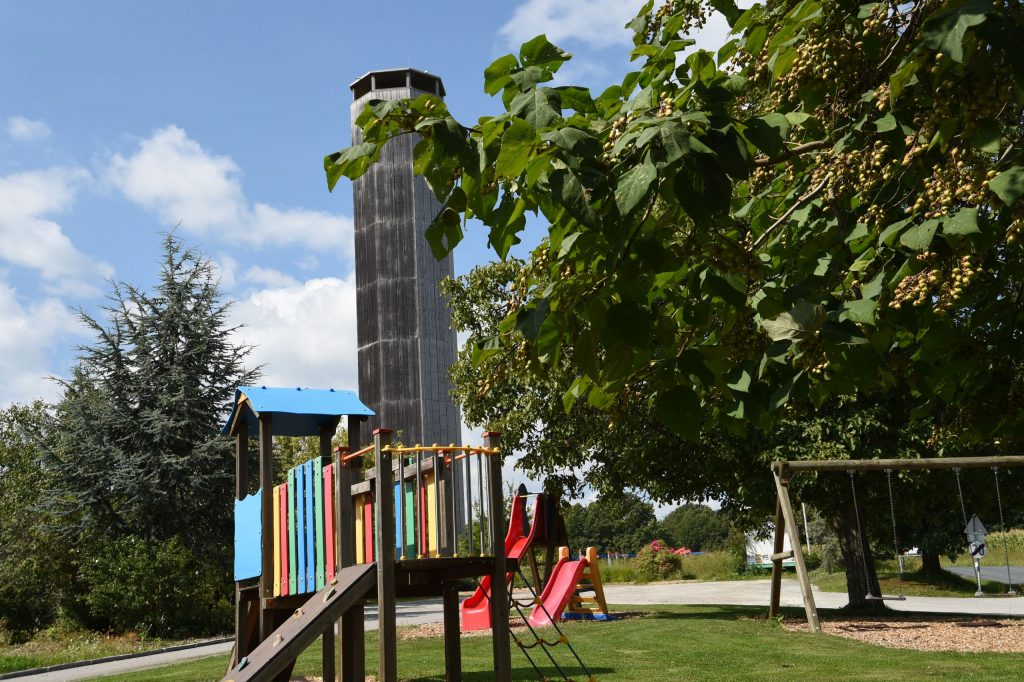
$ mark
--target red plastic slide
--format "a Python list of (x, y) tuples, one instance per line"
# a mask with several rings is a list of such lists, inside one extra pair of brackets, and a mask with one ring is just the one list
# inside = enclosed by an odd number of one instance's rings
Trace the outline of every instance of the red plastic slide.
[[(508, 559), (520, 560), (531, 545), (538, 529), (543, 525), (543, 495), (535, 495), (533, 519), (528, 533), (524, 534), (525, 506), (525, 499), (517, 494), (513, 499), (511, 516), (505, 540), (505, 554)], [(463, 631), (491, 629), (490, 597), (491, 581), (489, 576), (484, 576), (480, 585), (473, 594), (464, 601), (461, 606)], [(506, 590), (514, 577), (514, 572), (507, 572), (506, 577)]]
[(557, 621), (561, 616), (575, 590), (588, 563), (586, 559), (581, 559), (574, 561), (560, 559), (556, 565), (550, 578), (541, 595), (541, 604), (535, 606), (529, 618), (529, 623), (534, 626), (541, 626), (551, 624), (552, 619)]

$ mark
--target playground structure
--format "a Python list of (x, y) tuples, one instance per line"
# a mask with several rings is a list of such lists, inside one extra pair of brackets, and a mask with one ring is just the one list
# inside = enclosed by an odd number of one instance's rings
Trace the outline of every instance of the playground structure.
[[(510, 589), (489, 590), (489, 585), (510, 585), (525, 554), (540, 586), (532, 550), (545, 519), (561, 520), (545, 507), (558, 505), (535, 493), (531, 531), (526, 534), (525, 491), (513, 499), (511, 524), (505, 533), (499, 434), (486, 433), (481, 447), (393, 445), (390, 429), (375, 429), (371, 446), (358, 449), (361, 422), (373, 412), (348, 391), (239, 387), (224, 432), (236, 438), (235, 559), (236, 601), (235, 648), (224, 681), (287, 680), (298, 655), (321, 636), (324, 680), (362, 681), (365, 677), (363, 602), (374, 598), (378, 605), (380, 681), (397, 680), (396, 598), (442, 596), (446, 680), (461, 680), (459, 580), (477, 578), (480, 595), (471, 607), (462, 606), (467, 629), (473, 624), (492, 629), (494, 680), (511, 679), (510, 635), (543, 679), (528, 650), (540, 645), (563, 678), (569, 679), (547, 649), (569, 642), (559, 628), (557, 641), (524, 642), (509, 631)], [(562, 523), (548, 523), (541, 534), (547, 541), (546, 589), (531, 599), (538, 625), (545, 615), (553, 627), (575, 595), (588, 560), (553, 562), (554, 540), (565, 537)], [(319, 436), (320, 455), (275, 477), (273, 446), (273, 436)], [(250, 492), (249, 437), (258, 436), (258, 489)], [(349, 445), (332, 451), (331, 441), (342, 417), (346, 417)], [(477, 510), (479, 523), (459, 527), (458, 509)], [(601, 582), (595, 565), (589, 580)], [(571, 651), (588, 678), (585, 664)], [(522, 616), (520, 601), (511, 603)], [(372, 469), (363, 463), (372, 454)], [(600, 608), (608, 612), (600, 592)]]
[[(953, 470), (956, 476), (957, 490), (964, 522), (968, 524), (960, 477), (961, 469), (991, 468), (994, 472), (996, 493), (1001, 527), (1005, 532), (1005, 527), (999, 478), (999, 469), (1024, 466), (1024, 456), (978, 457), (902, 459), (775, 461), (771, 466), (776, 489), (775, 527), (769, 617), (779, 615), (783, 561), (793, 559), (801, 590), (807, 622), (812, 632), (822, 632), (805, 561), (800, 549), (801, 543), (795, 514), (789, 492), (789, 485), (794, 475), (801, 471), (824, 472), (847, 472), (850, 478), (851, 493), (859, 536), (862, 544), (862, 556), (866, 556), (866, 541), (861, 524), (856, 492), (856, 474), (867, 471), (884, 471), (886, 475), (893, 539), (893, 552), (899, 556), (899, 544), (896, 527), (896, 515), (891, 472), (899, 470)], [(902, 585), (902, 565), (899, 566), (900, 583), (899, 594), (894, 596), (873, 595), (869, 592), (866, 597), (870, 601), (904, 600)], [(1016, 596), (1010, 573), (1009, 556), (1007, 552), (1006, 557), (1008, 588), (1007, 596)], [(784, 550), (784, 541), (787, 536), (794, 549)], [(982, 596), (980, 578), (978, 596)]]

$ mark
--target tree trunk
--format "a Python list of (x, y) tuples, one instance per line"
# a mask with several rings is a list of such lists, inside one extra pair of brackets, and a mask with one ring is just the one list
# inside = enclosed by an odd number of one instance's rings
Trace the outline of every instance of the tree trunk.
[(942, 575), (939, 554), (922, 551), (921, 557), (922, 559), (922, 570), (926, 575), (933, 576)]
[[(868, 594), (880, 596), (880, 588), (869, 543), (863, 542), (858, 531), (857, 520), (852, 505), (841, 513), (833, 522), (839, 538), (846, 571), (848, 597), (849, 601), (848, 607), (861, 608), (874, 608), (882, 603), (866, 600)], [(865, 525), (866, 519), (863, 508), (861, 508), (861, 525)]]

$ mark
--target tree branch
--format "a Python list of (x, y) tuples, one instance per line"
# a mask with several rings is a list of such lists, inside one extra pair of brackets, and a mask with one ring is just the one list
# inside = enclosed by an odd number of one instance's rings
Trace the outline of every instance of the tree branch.
[(754, 249), (760, 247), (769, 236), (781, 225), (787, 221), (796, 210), (808, 201), (816, 197), (827, 184), (828, 178), (826, 177), (815, 187), (797, 199), (791, 207), (777, 220), (759, 236), (753, 245)]
[(754, 159), (754, 165), (758, 167), (769, 166), (786, 161), (790, 159), (805, 153), (823, 148), (830, 144), (830, 140), (820, 140), (802, 144), (792, 148), (776, 157), (759, 157)]

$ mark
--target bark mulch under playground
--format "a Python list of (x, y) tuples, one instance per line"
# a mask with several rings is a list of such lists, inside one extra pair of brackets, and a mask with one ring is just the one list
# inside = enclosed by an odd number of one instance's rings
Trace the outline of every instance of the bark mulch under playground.
[[(1000, 619), (988, 617), (939, 616), (932, 617), (916, 614), (912, 616), (887, 615), (883, 618), (830, 616), (821, 620), (822, 631), (827, 634), (844, 637), (879, 646), (926, 651), (988, 652), (1024, 653), (1024, 619)], [(793, 617), (782, 620), (782, 627), (792, 631), (808, 631), (807, 622)]]

